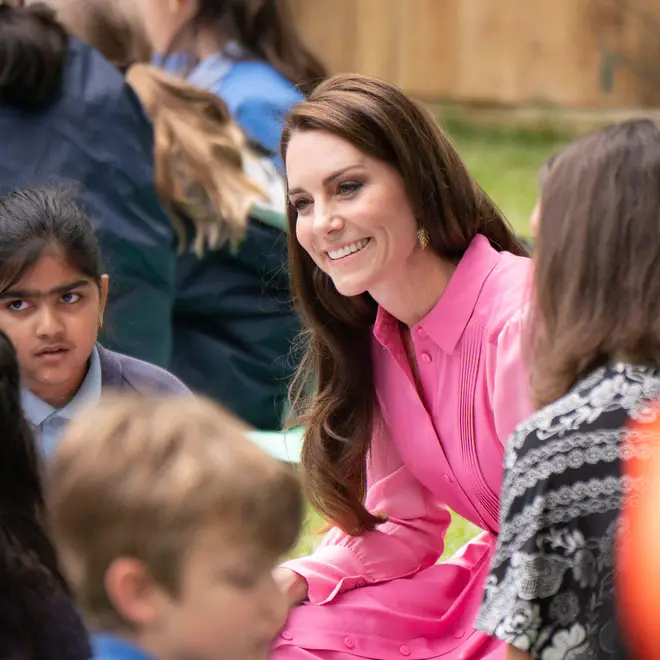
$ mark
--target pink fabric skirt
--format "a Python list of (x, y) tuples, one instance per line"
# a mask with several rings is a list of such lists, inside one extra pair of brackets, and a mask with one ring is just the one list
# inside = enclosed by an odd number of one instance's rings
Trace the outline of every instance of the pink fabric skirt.
[(341, 593), (330, 602), (322, 605), (303, 604), (292, 611), (285, 627), (274, 645), (270, 660), (345, 660), (349, 658), (361, 658), (375, 660), (425, 660), (436, 658), (471, 660), (504, 660), (505, 644), (474, 629), (473, 624), (482, 600), (484, 583), (487, 576), (495, 537), (483, 534), (466, 546), (449, 561), (435, 565), (409, 578), (394, 580)]

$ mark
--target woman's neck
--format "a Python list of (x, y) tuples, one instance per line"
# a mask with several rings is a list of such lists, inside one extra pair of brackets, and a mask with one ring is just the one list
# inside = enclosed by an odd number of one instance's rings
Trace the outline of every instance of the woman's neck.
[(443, 294), (456, 268), (456, 264), (442, 259), (429, 249), (425, 251), (418, 250), (413, 255), (403, 271), (383, 282), (369, 291), (372, 298), (386, 311), (401, 322), (410, 327), (420, 322), (435, 306)]

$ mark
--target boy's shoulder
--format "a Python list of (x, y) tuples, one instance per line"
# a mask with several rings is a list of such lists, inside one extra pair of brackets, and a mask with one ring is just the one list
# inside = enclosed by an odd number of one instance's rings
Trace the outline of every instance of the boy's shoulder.
[(118, 635), (105, 633), (93, 634), (91, 640), (93, 653), (92, 660), (157, 660), (148, 655), (136, 645), (123, 638)]
[(162, 368), (144, 361), (106, 349), (99, 345), (98, 350), (101, 363), (102, 381), (103, 388), (114, 389), (132, 389), (141, 394), (190, 394), (190, 390), (175, 376)]

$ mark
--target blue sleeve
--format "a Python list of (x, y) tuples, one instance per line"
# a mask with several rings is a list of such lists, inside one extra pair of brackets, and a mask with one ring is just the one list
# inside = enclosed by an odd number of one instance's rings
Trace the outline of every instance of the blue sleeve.
[[(172, 338), (172, 313), (175, 291), (175, 272), (176, 258), (174, 233), (170, 221), (156, 192), (153, 159), (153, 133), (151, 125), (137, 99), (127, 87), (126, 94), (121, 100), (121, 112), (113, 113), (113, 121), (117, 122), (105, 147), (113, 155), (104, 157), (107, 166), (97, 187), (87, 184), (87, 190), (96, 196), (96, 206), (102, 205), (101, 216), (97, 218), (98, 233), (103, 255), (110, 277), (110, 294), (108, 302), (108, 323), (102, 341), (109, 348), (166, 368), (170, 362)], [(98, 189), (102, 191), (99, 201)]]
[(237, 122), (250, 139), (266, 148), (270, 152), (274, 154), (273, 161), (279, 171), (283, 172), (283, 165), (280, 154), (280, 141), (285, 119), (293, 104), (284, 106), (275, 104), (266, 99), (257, 98), (255, 99), (248, 99), (237, 108), (235, 117)]
[(235, 62), (231, 69), (214, 88), (215, 93), (225, 100), (233, 116), (248, 138), (260, 145), (273, 154), (273, 161), (279, 171), (283, 171), (280, 155), (280, 139), (287, 115), (295, 105), (304, 99), (302, 93), (268, 64), (256, 61)]

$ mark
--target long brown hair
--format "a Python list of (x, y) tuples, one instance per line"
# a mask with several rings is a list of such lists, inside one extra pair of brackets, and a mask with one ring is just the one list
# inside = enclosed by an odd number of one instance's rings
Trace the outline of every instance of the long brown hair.
[(199, 0), (197, 12), (176, 36), (170, 49), (175, 50), (178, 45), (203, 27), (216, 26), (221, 37), (227, 40), (234, 40), (251, 56), (266, 61), (306, 95), (327, 75), (327, 70), (320, 61), (303, 42), (296, 28), (296, 23), (288, 0)]
[(562, 396), (582, 377), (598, 366), (618, 357), (660, 365), (660, 169), (660, 125), (651, 119), (639, 119), (602, 129), (573, 143), (557, 157), (548, 172), (541, 194), (541, 217), (535, 268), (535, 287), (530, 346), (534, 397), (537, 406), (541, 407)]
[(137, 64), (128, 69), (127, 80), (140, 98), (154, 125), (156, 188), (169, 210), (182, 248), (187, 244), (187, 231), (182, 215), (191, 220), (195, 229), (193, 247), (196, 254), (202, 254), (205, 248), (216, 249), (228, 239), (236, 247), (245, 235), (249, 213), (254, 203), (267, 199), (266, 194), (248, 177), (243, 168), (244, 157), (249, 156), (243, 133), (231, 118), (227, 106), (217, 95), (193, 86), (150, 65)]
[[(295, 239), (296, 211), (288, 205), (289, 257), (293, 295), (307, 328), (304, 333), (305, 352), (292, 387), (292, 403), (297, 423), (307, 424), (302, 456), (304, 478), (311, 501), (328, 519), (353, 535), (373, 529), (382, 519), (369, 513), (363, 505), (366, 489), (366, 461), (377, 411), (371, 361), (371, 334), (378, 307), (368, 294), (345, 298), (337, 292), (330, 278), (322, 272)], [(302, 131), (327, 131), (347, 141), (366, 154), (392, 165), (401, 175), (419, 226), (429, 232), (431, 248), (443, 259), (459, 261), (476, 234), (484, 234), (496, 249), (524, 256), (526, 252), (495, 205), (471, 177), (452, 144), (427, 111), (397, 88), (376, 78), (355, 74), (335, 76), (320, 85), (307, 100), (293, 109), (282, 136), (282, 156), (286, 163), (287, 146), (293, 134)]]

